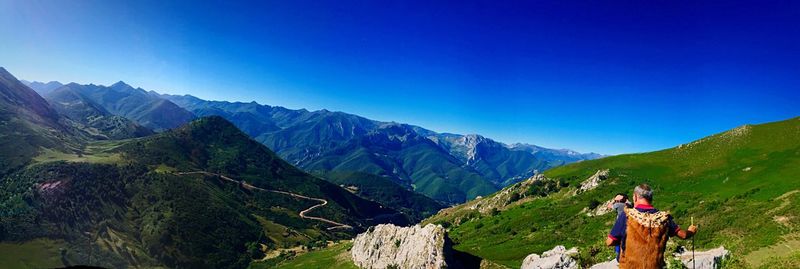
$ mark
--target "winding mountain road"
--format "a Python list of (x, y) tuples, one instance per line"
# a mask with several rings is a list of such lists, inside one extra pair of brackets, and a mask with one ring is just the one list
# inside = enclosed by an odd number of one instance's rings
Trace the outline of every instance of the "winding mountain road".
[(342, 229), (352, 229), (352, 226), (319, 217), (307, 216), (307, 213), (319, 207), (327, 205), (328, 201), (324, 199), (305, 196), (304, 195), (283, 191), (266, 189), (255, 186), (243, 181), (239, 181), (224, 175), (203, 171), (194, 171), (192, 172), (175, 172), (176, 175), (184, 175), (201, 174), (211, 176), (216, 176), (224, 180), (239, 184), (246, 189), (253, 190), (276, 193), (291, 196), (295, 198), (316, 201), (321, 203), (312, 206), (298, 213), (301, 218), (314, 220), (324, 222), (335, 226), (327, 228), (327, 230)]

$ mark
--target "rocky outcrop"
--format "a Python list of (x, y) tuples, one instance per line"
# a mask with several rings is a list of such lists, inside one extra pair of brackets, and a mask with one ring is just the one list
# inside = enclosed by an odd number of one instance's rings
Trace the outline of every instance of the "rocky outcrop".
[(525, 196), (525, 191), (533, 184), (538, 181), (550, 180), (542, 174), (537, 174), (524, 181), (517, 183), (502, 190), (489, 197), (483, 197), (465, 205), (471, 210), (476, 210), (483, 214), (489, 213), (494, 209), (500, 209), (513, 202), (512, 197), (516, 196), (517, 198)]
[(580, 187), (579, 188), (578, 192), (584, 192), (595, 188), (599, 186), (600, 182), (608, 178), (609, 172), (608, 168), (603, 170), (598, 170), (595, 174), (591, 176), (583, 182), (582, 182)]
[(423, 227), (417, 225), (410, 227), (401, 227), (390, 224), (382, 224), (371, 228), (366, 232), (358, 235), (354, 240), (351, 255), (354, 263), (361, 268), (379, 269), (386, 268), (423, 268), (427, 269), (444, 268), (448, 266), (445, 260), (445, 246), (446, 238), (445, 229), (440, 225), (429, 224)]
[(593, 217), (594, 216), (599, 216), (614, 212), (614, 210), (612, 207), (613, 203), (614, 205), (614, 201), (615, 200), (611, 199), (597, 206), (595, 209), (586, 208), (581, 212), (585, 212), (587, 216)]
[(521, 269), (575, 269), (579, 268), (579, 263), (572, 257), (578, 254), (577, 248), (572, 248), (568, 250), (563, 246), (558, 245), (551, 250), (545, 252), (540, 255), (536, 254), (531, 254), (524, 259), (522, 264)]
[(693, 264), (691, 251), (685, 251), (682, 253), (676, 254), (676, 258), (678, 258), (687, 268), (706, 269), (713, 269), (720, 268), (722, 260), (726, 258), (729, 254), (728, 250), (721, 246), (721, 247), (709, 250), (694, 253), (694, 266)]

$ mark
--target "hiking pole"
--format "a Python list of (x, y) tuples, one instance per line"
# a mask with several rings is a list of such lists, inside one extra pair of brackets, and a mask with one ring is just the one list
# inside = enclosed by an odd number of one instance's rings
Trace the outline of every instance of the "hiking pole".
[[(695, 269), (695, 242), (694, 235), (692, 235), (692, 261), (693, 269)], [(694, 224), (693, 219), (693, 215), (691, 218), (691, 226), (695, 225)]]

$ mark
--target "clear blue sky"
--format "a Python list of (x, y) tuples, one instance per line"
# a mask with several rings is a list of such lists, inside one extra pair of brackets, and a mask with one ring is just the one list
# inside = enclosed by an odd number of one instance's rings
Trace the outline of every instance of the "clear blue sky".
[(70, 1), (0, 0), (0, 64), (21, 78), (30, 80), (109, 84), (121, 79), (135, 86), (164, 93), (189, 94), (212, 100), (249, 101), (292, 108), (325, 109), (349, 112), (379, 120), (406, 122), (442, 132), (477, 133), (505, 142), (526, 142), (545, 146), (615, 154), (663, 149), (743, 124), (780, 120), (800, 115), (800, 1), (586, 1), (417, 1), (263, 1), (259, 4), (245, 3), (200, 4), (163, 1)]

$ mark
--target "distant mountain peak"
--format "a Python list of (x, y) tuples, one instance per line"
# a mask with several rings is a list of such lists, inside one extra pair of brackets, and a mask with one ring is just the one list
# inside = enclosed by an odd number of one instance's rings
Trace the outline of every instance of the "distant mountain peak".
[(20, 82), (32, 89), (41, 95), (45, 95), (65, 85), (57, 81), (51, 81), (46, 83), (35, 81), (20, 80)]
[(110, 88), (115, 89), (134, 89), (132, 86), (120, 80), (120, 81), (117, 82), (111, 85)]

